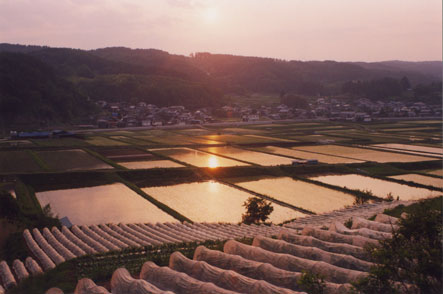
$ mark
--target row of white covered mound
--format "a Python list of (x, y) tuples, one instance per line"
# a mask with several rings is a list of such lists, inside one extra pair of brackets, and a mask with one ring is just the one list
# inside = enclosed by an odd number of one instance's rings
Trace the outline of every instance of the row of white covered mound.
[(36, 261), (31, 257), (27, 257), (24, 263), (17, 259), (13, 261), (12, 266), (12, 271), (11, 269), (6, 261), (0, 261), (0, 276), (2, 283), (0, 283), (0, 294), (3, 294), (5, 290), (3, 289), (8, 289), (17, 285), (17, 280), (21, 281), (27, 278), (31, 275), (38, 275), (43, 273), (42, 269)]
[(119, 224), (80, 226), (73, 225), (70, 229), (64, 226), (60, 231), (56, 226), (51, 229), (45, 228), (41, 231), (35, 228), (31, 231), (25, 230), (23, 234), (28, 247), (33, 254), (39, 261), (44, 270), (52, 269), (57, 265), (67, 260), (88, 254), (94, 254), (123, 249), (129, 247), (153, 246), (168, 243), (175, 243), (212, 240), (225, 240), (233, 238), (250, 237), (257, 234), (272, 235), (276, 227), (272, 226), (196, 223), (159, 223), (155, 224)]
[[(231, 239), (225, 243), (223, 252), (200, 246), (195, 250), (193, 260), (187, 258), (178, 252), (171, 254), (168, 267), (160, 267), (151, 262), (145, 262), (138, 278), (133, 278), (123, 267), (114, 272), (111, 282), (111, 289), (113, 294), (176, 293), (261, 293), (265, 294), (288, 293), (300, 293), (301, 289), (298, 283), (302, 275), (302, 271), (309, 271), (323, 276), (325, 280), (326, 293), (343, 293), (350, 289), (350, 282), (367, 276), (372, 263), (368, 259), (363, 248), (367, 243), (378, 245), (378, 240), (389, 237), (397, 220), (383, 215), (377, 217), (376, 221), (370, 221), (357, 217), (353, 218), (353, 228), (349, 229), (338, 223), (332, 223), (328, 231), (307, 226), (300, 234), (296, 231), (288, 228), (280, 230), (277, 240), (257, 234), (251, 246)], [(75, 294), (109, 293), (107, 289), (98, 286), (90, 279), (81, 279), (76, 286)]]

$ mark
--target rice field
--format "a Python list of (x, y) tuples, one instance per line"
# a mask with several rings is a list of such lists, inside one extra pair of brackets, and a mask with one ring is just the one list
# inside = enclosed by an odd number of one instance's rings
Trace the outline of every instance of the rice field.
[(322, 154), (337, 156), (345, 156), (347, 157), (365, 161), (373, 161), (382, 163), (389, 162), (413, 162), (435, 160), (432, 158), (426, 157), (413, 155), (409, 155), (391, 152), (378, 151), (365, 148), (351, 147), (335, 145), (320, 145), (318, 146), (304, 146), (296, 147), (293, 149), (304, 151), (321, 153)]
[(133, 223), (160, 222), (175, 221), (175, 219), (155, 206), (121, 183), (117, 183), (110, 185), (106, 185), (84, 188), (70, 189), (50, 191), (36, 193), (37, 198), (42, 207), (49, 203), (53, 213), (61, 219), (66, 217), (70, 223), (78, 225), (87, 225), (109, 223)]
[(348, 205), (352, 205), (354, 201), (354, 197), (352, 195), (330, 189), (320, 186), (287, 177), (283, 177), (281, 178), (271, 178), (252, 180), (245, 182), (235, 183), (239, 186), (261, 194), (266, 195), (289, 204), (312, 211), (316, 213), (323, 213), (343, 208)]
[(242, 144), (263, 143), (270, 142), (283, 141), (277, 138), (269, 137), (254, 135), (240, 135), (224, 134), (222, 135), (213, 135), (203, 136), (204, 138), (208, 140), (221, 142), (235, 144)]
[(256, 148), (256, 150), (261, 151), (277, 154), (289, 156), (299, 159), (316, 159), (322, 163), (334, 164), (341, 163), (350, 163), (363, 162), (363, 161), (355, 159), (350, 158), (319, 154), (320, 153), (313, 153), (304, 151), (296, 150), (292, 148), (285, 148), (273, 146), (265, 146), (267, 147)]
[(234, 160), (222, 157), (197, 150), (188, 148), (161, 148), (159, 149), (150, 149), (149, 151), (165, 156), (169, 157), (181, 162), (187, 163), (187, 164), (199, 167), (207, 167), (214, 168), (218, 167), (235, 166), (243, 166), (248, 164)]
[(44, 151), (39, 151), (35, 153), (48, 165), (51, 170), (58, 171), (90, 170), (99, 169), (112, 169), (113, 167), (90, 155), (84, 151), (79, 149), (74, 149), (70, 150)]
[(434, 170), (426, 172), (429, 174), (436, 175), (442, 177), (443, 177), (443, 169), (437, 169), (439, 170)]
[(242, 149), (229, 146), (222, 147), (215, 147), (201, 148), (200, 150), (225, 156), (248, 162), (260, 165), (266, 166), (285, 165), (292, 164), (292, 159), (285, 157), (258, 152), (247, 150)]
[(345, 187), (349, 189), (355, 190), (370, 191), (376, 196), (384, 198), (391, 193), (395, 200), (398, 195), (400, 200), (416, 200), (431, 197), (435, 197), (441, 195), (442, 193), (437, 191), (433, 191), (428, 189), (414, 187), (397, 183), (355, 174), (350, 174), (346, 175), (330, 175), (311, 177), (310, 179), (324, 183), (341, 187)]
[(0, 151), (0, 173), (19, 173), (36, 172), (43, 171), (38, 164), (33, 158), (29, 152), (25, 151)]
[(125, 167), (129, 169), (143, 169), (162, 168), (171, 168), (184, 167), (184, 166), (173, 161), (169, 160), (149, 160), (147, 161), (139, 161), (119, 162), (118, 164)]
[(416, 174), (404, 174), (402, 175), (390, 176), (390, 178), (408, 181), (429, 186), (433, 186), (439, 188), (443, 188), (443, 179)]
[(382, 144), (372, 145), (376, 147), (381, 147), (391, 149), (405, 150), (410, 151), (414, 151), (422, 153), (431, 153), (441, 155), (443, 155), (443, 149), (441, 148), (424, 146), (416, 145), (398, 144), (393, 143), (389, 144)]
[[(201, 222), (240, 222), (245, 209), (242, 205), (252, 195), (223, 184), (212, 181), (207, 182), (191, 183), (159, 187), (142, 188), (143, 191), (187, 217), (194, 221)], [(270, 216), (270, 220), (274, 223), (280, 223), (284, 221), (298, 217), (304, 216), (304, 214), (288, 208), (273, 203), (274, 210)]]
[(133, 145), (151, 145), (153, 144), (147, 141), (138, 139), (139, 138), (135, 138), (124, 136), (111, 136), (110, 138), (115, 140), (117, 141), (121, 141), (128, 144)]
[(90, 144), (92, 145), (99, 146), (124, 146), (129, 144), (123, 142), (110, 139), (106, 137), (98, 136), (91, 136), (93, 137), (88, 137), (85, 141)]

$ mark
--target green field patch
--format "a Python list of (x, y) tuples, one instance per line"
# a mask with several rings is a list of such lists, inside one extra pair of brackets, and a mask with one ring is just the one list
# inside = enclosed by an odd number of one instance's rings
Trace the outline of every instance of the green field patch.
[(418, 131), (438, 131), (438, 128), (432, 127), (414, 127), (410, 128), (397, 128), (383, 129), (383, 131), (388, 132), (401, 132)]
[(241, 128), (225, 128), (218, 130), (221, 133), (225, 133), (242, 134), (261, 134), (265, 133), (264, 131), (255, 129)]
[(155, 144), (164, 145), (192, 145), (193, 143), (187, 140), (190, 138), (188, 136), (180, 135), (169, 135), (167, 136), (137, 136), (134, 138), (139, 138), (143, 137), (147, 140), (151, 141)]
[(74, 138), (53, 138), (51, 139), (34, 139), (33, 141), (36, 145), (40, 146), (49, 147), (76, 147), (89, 146), (88, 142), (82, 139)]
[(128, 144), (123, 142), (110, 139), (106, 137), (98, 136), (91, 136), (93, 137), (88, 137), (86, 140), (89, 144), (97, 146), (121, 146), (128, 145)]
[(343, 138), (339, 137), (329, 136), (317, 134), (312, 134), (314, 135), (302, 135), (290, 136), (288, 137), (297, 141), (306, 142), (316, 142), (320, 143), (335, 142), (344, 142), (352, 140), (353, 139), (347, 138)]
[(404, 124), (440, 124), (443, 122), (440, 120), (415, 120), (413, 121), (400, 121), (397, 123)]
[(42, 171), (41, 167), (38, 164), (33, 158), (33, 156), (27, 151), (0, 151), (0, 173), (19, 173), (38, 172)]
[(35, 152), (39, 158), (43, 160), (51, 170), (58, 171), (88, 170), (97, 169), (108, 169), (112, 168), (112, 167), (96, 158), (90, 155), (84, 151), (79, 149), (75, 149), (71, 150), (44, 151)]
[(24, 147), (33, 146), (34, 144), (34, 143), (28, 140), (0, 140), (0, 147)]
[(134, 148), (114, 148), (108, 149), (101, 149), (96, 151), (103, 156), (116, 162), (124, 161), (125, 162), (129, 161), (150, 160), (156, 160), (160, 159), (160, 158), (150, 153)]
[(127, 143), (131, 145), (142, 145), (140, 146), (148, 145), (152, 145), (152, 143), (148, 141), (144, 140), (140, 140), (139, 138), (136, 138), (124, 136), (111, 136), (110, 138), (117, 141), (121, 141)]
[(134, 132), (130, 131), (127, 131), (122, 130), (118, 131), (108, 131), (100, 133), (103, 135), (110, 136), (123, 136), (130, 135), (128, 136), (134, 135)]

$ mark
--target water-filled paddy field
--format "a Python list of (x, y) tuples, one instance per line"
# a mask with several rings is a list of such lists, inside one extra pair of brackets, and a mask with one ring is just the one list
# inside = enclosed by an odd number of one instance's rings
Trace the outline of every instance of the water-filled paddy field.
[(285, 157), (279, 156), (258, 152), (247, 150), (229, 146), (225, 146), (223, 147), (216, 147), (200, 148), (200, 150), (225, 156), (256, 164), (266, 166), (287, 165), (292, 163), (292, 159)]
[(277, 154), (289, 156), (300, 159), (317, 159), (319, 162), (331, 164), (342, 163), (350, 163), (363, 162), (363, 161), (355, 159), (343, 157), (322, 154), (309, 152), (305, 151), (297, 150), (293, 148), (285, 148), (273, 146), (265, 146), (267, 147), (256, 148), (256, 150), (261, 151)]
[(341, 187), (345, 187), (353, 190), (370, 191), (376, 196), (384, 198), (391, 193), (395, 200), (398, 195), (400, 200), (414, 200), (438, 196), (443, 193), (427, 189), (414, 187), (397, 183), (369, 177), (355, 174), (349, 174), (347, 175), (330, 175), (311, 177), (310, 179), (324, 183)]
[(311, 152), (316, 152), (329, 155), (340, 156), (345, 156), (347, 157), (365, 161), (373, 161), (382, 163), (389, 162), (413, 162), (435, 160), (434, 158), (413, 155), (409, 155), (391, 152), (378, 151), (365, 148), (349, 147), (345, 146), (333, 145), (323, 145), (319, 146), (300, 146), (293, 149)]
[(83, 188), (70, 189), (50, 191), (36, 193), (36, 196), (42, 207), (49, 203), (53, 213), (61, 219), (67, 217), (72, 224), (81, 225), (86, 225), (108, 223), (160, 222), (175, 221), (173, 217), (164, 212), (148, 201), (124, 185), (119, 183), (114, 184)]
[(439, 155), (443, 155), (443, 150), (442, 148), (423, 146), (417, 145), (397, 144), (392, 143), (390, 144), (377, 144), (372, 146), (379, 147), (389, 149), (400, 150), (411, 151), (419, 153), (422, 153), (423, 155), (430, 154), (430, 155), (434, 154)]
[(443, 188), (443, 179), (439, 178), (431, 177), (426, 176), (417, 174), (404, 174), (402, 175), (390, 176), (390, 178), (414, 182), (420, 184), (437, 187), (438, 188)]
[[(192, 220), (200, 222), (240, 222), (245, 209), (242, 205), (248, 198), (254, 196), (248, 193), (214, 181), (190, 183), (166, 186), (143, 188), (142, 190), (153, 197)], [(298, 217), (304, 216), (304, 214), (289, 208), (273, 203), (274, 211), (271, 213), (269, 221), (274, 223), (278, 223)]]
[(309, 183), (287, 177), (280, 178), (268, 178), (236, 183), (237, 185), (261, 194), (266, 195), (289, 204), (318, 213), (322, 213), (343, 208), (348, 205), (352, 205), (355, 199), (352, 195)]
[(147, 161), (137, 161), (119, 162), (118, 164), (125, 167), (129, 169), (142, 169), (161, 168), (171, 168), (184, 167), (184, 166), (180, 164), (170, 160), (149, 160)]
[(238, 161), (211, 154), (197, 150), (188, 148), (161, 148), (159, 149), (150, 149), (152, 152), (175, 159), (176, 160), (195, 166), (200, 167), (209, 167), (213, 168), (217, 167), (236, 166), (243, 166), (248, 164)]

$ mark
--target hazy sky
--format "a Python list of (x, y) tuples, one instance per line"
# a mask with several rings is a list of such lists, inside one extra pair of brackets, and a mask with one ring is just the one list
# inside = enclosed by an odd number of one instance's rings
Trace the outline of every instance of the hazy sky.
[(134, 48), (157, 48), (173, 53), (188, 55), (193, 52), (208, 52), (302, 60), (375, 61), (396, 59), (416, 61), (423, 60), (442, 60), (442, 0), (6, 0), (0, 0), (0, 42), (42, 45), (88, 49), (112, 46), (124, 46)]

